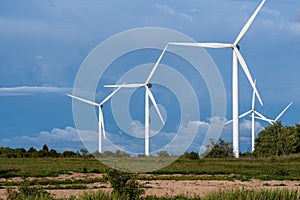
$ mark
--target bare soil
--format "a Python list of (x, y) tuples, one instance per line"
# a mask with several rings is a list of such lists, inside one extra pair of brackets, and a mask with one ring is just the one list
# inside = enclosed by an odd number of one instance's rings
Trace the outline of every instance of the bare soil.
[[(238, 181), (202, 180), (151, 180), (147, 181), (141, 181), (146, 187), (145, 191), (146, 191), (145, 195), (165, 196), (174, 196), (178, 195), (193, 196), (204, 196), (212, 192), (216, 192), (222, 190), (230, 190), (238, 188), (251, 189), (259, 190), (260, 189), (279, 189), (283, 188), (290, 189), (297, 189), (300, 193), (300, 181), (262, 181), (258, 180), (244, 181)], [(61, 175), (56, 177), (39, 178), (41, 179), (68, 180), (81, 180), (95, 178), (100, 178), (103, 176), (100, 174), (86, 174), (74, 173), (70, 175)], [(49, 192), (57, 197), (66, 197), (77, 196), (87, 191), (87, 190), (74, 189), (56, 189), (54, 190), (49, 190)], [(85, 185), (89, 188), (88, 191), (102, 190), (107, 192), (111, 191), (109, 184), (102, 183), (93, 183)], [(8, 179), (0, 179), (0, 182), (19, 182), (23, 180), (20, 178), (12, 178)], [(6, 189), (0, 189), (0, 199), (7, 199)], [(38, 179), (38, 178), (28, 178), (29, 180)]]

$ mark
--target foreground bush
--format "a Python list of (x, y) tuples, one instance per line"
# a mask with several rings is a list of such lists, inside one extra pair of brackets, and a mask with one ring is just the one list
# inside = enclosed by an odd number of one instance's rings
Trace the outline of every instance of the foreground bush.
[[(167, 197), (145, 196), (147, 197), (133, 196), (129, 197), (128, 195), (120, 196), (114, 193), (110, 194), (106, 192), (100, 190), (96, 192), (87, 192), (77, 197), (65, 198), (60, 200), (218, 200), (222, 199), (229, 200), (300, 200), (300, 194), (297, 190), (279, 189), (262, 190), (258, 190), (250, 189), (252, 190), (244, 189), (234, 189), (229, 191), (221, 191), (212, 193), (205, 197), (201, 197), (197, 196), (193, 197), (178, 196), (172, 197)], [(23, 186), (16, 190), (8, 189), (8, 200), (52, 200), (57, 199), (52, 196), (44, 190), (40, 188)]]
[(46, 191), (40, 188), (36, 187), (21, 186), (18, 190), (13, 190), (12, 188), (8, 188), (7, 190), (8, 196), (7, 200), (28, 200), (26, 199), (35, 200), (53, 200), (54, 198)]
[(104, 181), (109, 182), (113, 190), (112, 191), (112, 196), (119, 198), (117, 199), (128, 200), (132, 200), (139, 199), (141, 195), (145, 192), (142, 186), (138, 183), (137, 179), (137, 175), (113, 169), (109, 169), (106, 173), (104, 177)]

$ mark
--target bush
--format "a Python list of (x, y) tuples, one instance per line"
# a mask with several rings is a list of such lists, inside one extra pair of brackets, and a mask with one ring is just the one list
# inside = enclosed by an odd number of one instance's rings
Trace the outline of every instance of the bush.
[(8, 196), (7, 199), (10, 200), (22, 200), (26, 199), (37, 200), (50, 200), (54, 199), (48, 192), (42, 189), (37, 187), (22, 186), (18, 189), (20, 190), (14, 190), (10, 188), (7, 189)]
[(157, 154), (158, 156), (164, 158), (169, 157), (169, 155), (167, 151), (158, 151)]
[(190, 152), (186, 152), (181, 156), (186, 159), (195, 160), (199, 159), (199, 154), (195, 152), (192, 152), (188, 153)]
[(123, 200), (132, 200), (139, 199), (141, 195), (145, 192), (141, 185), (138, 183), (136, 174), (132, 174), (125, 172), (120, 171), (113, 169), (109, 169), (106, 173), (104, 177), (105, 181), (110, 183), (112, 188), (113, 188), (111, 195)]

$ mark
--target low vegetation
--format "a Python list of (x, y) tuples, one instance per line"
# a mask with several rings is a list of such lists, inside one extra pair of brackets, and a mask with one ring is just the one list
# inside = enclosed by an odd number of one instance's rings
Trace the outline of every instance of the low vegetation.
[[(259, 190), (233, 189), (229, 191), (220, 191), (205, 197), (163, 197), (143, 196), (147, 186), (140, 184), (139, 180), (227, 180), (231, 181), (236, 180), (247, 181), (252, 179), (267, 180), (300, 180), (300, 124), (296, 124), (295, 127), (283, 126), (280, 122), (268, 127), (260, 133), (255, 141), (255, 153), (242, 153), (240, 159), (233, 158), (233, 150), (231, 144), (222, 140), (212, 141), (204, 155), (200, 155), (196, 152), (186, 152), (170, 165), (148, 174), (132, 174), (111, 169), (98, 161), (95, 157), (104, 161), (113, 157), (113, 162), (126, 163), (129, 158), (132, 165), (137, 165), (141, 162), (149, 162), (149, 164), (156, 162), (160, 159), (164, 160), (173, 158), (165, 151), (157, 152), (156, 156), (146, 157), (142, 155), (132, 157), (128, 154), (119, 150), (115, 152), (105, 152), (101, 155), (97, 152), (91, 154), (85, 149), (81, 149), (77, 152), (67, 151), (60, 153), (44, 145), (40, 151), (32, 147), (27, 150), (20, 148), (13, 149), (6, 147), (0, 147), (0, 179), (0, 188), (7, 188), (8, 199), (57, 199), (45, 190), (60, 189), (73, 189), (88, 190), (87, 183), (109, 183), (112, 189), (111, 194), (102, 191), (92, 192), (87, 192), (77, 198), (73, 197), (68, 199), (122, 199), (126, 200), (137, 199), (153, 200), (190, 199), (300, 199), (299, 194), (296, 190), (279, 189), (275, 190)], [(60, 174), (71, 174), (74, 173), (88, 174), (85, 179), (70, 179), (64, 180), (44, 178), (42, 177), (54, 177)], [(99, 178), (89, 177), (89, 173), (105, 174)], [(17, 181), (6, 181), (13, 177), (22, 177)], [(284, 184), (273, 185), (282, 188)]]
[[(180, 158), (168, 166), (156, 171), (149, 173), (153, 179), (160, 179), (160, 175), (166, 175), (179, 174), (186, 175), (179, 178), (186, 179), (225, 180), (235, 180), (233, 179), (244, 180), (256, 179), (265, 180), (300, 180), (300, 154), (295, 154), (293, 155), (276, 157), (276, 156), (265, 158), (249, 158), (233, 159), (205, 158), (194, 160), (184, 158)], [(12, 159), (2, 158), (0, 161), (0, 178), (20, 177), (24, 178), (29, 177), (54, 177), (60, 174), (69, 174), (73, 172), (84, 173), (105, 173), (109, 168), (93, 158), (82, 159), (84, 158), (16, 158)], [(138, 163), (140, 158), (130, 159), (131, 164)], [(155, 162), (156, 158), (151, 158), (147, 159), (143, 158), (145, 162)], [(116, 162), (123, 162), (122, 158), (118, 158)], [(0, 186), (4, 183), (0, 182)]]
[[(244, 199), (274, 200), (280, 199), (281, 200), (300, 200), (300, 193), (296, 190), (279, 189), (273, 190), (236, 189), (231, 189), (233, 190), (215, 192), (203, 197), (196, 196), (192, 197), (181, 196), (169, 197), (143, 196), (137, 191), (136, 196), (128, 197), (130, 196), (120, 196), (115, 193), (109, 193), (101, 191), (93, 192), (89, 191), (77, 197), (64, 198), (64, 200), (100, 200), (98, 199), (105, 200), (214, 200), (225, 199), (229, 200)], [(14, 190), (10, 188), (7, 190), (8, 194), (8, 200), (24, 200), (28, 199), (33, 200), (51, 200), (60, 199), (54, 197), (48, 192), (42, 189), (35, 187), (30, 188), (25, 185), (17, 190)]]

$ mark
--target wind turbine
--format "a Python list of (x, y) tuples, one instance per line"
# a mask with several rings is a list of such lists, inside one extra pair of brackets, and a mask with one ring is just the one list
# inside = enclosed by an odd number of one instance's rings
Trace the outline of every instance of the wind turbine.
[(280, 114), (279, 112), (279, 114), (274, 120), (266, 118), (266, 117), (262, 115), (263, 116), (255, 117), (255, 118), (265, 121), (271, 124), (272, 125), (278, 121), (279, 119), (286, 111), (292, 104), (294, 102), (290, 102), (285, 108), (285, 109), (282, 110)]
[[(252, 123), (252, 135), (251, 133), (252, 139), (252, 151), (253, 153), (255, 146), (254, 148), (255, 132), (255, 114), (261, 118), (263, 120), (269, 120), (262, 115), (262, 114), (255, 110), (255, 93), (253, 89), (252, 100), (252, 105), (250, 110), (246, 112), (245, 112), (238, 117), (241, 118), (242, 118), (246, 116), (251, 113)], [(226, 124), (228, 124), (232, 122), (234, 120), (230, 120), (225, 123)], [(254, 84), (256, 85), (256, 80), (254, 80)]]
[(104, 140), (106, 136), (104, 124), (104, 120), (102, 108), (104, 103), (105, 103), (121, 88), (119, 87), (111, 93), (101, 102), (99, 104), (92, 101), (75, 96), (68, 94), (68, 96), (72, 98), (86, 103), (92, 105), (97, 106), (99, 110), (98, 117), (98, 126), (99, 140), (99, 144), (98, 149), (99, 153), (103, 153), (102, 146), (102, 135), (104, 136)]
[(194, 43), (172, 42), (168, 43), (172, 45), (187, 46), (197, 47), (218, 48), (231, 48), (233, 51), (233, 55), (232, 78), (232, 102), (233, 124), (233, 148), (236, 159), (239, 157), (239, 107), (238, 84), (238, 62), (239, 62), (251, 85), (261, 105), (264, 105), (257, 90), (246, 63), (239, 50), (240, 49), (239, 44), (240, 41), (246, 33), (249, 28), (253, 22), (259, 11), (260, 11), (266, 0), (262, 0), (262, 1), (255, 11), (244, 26), (239, 34), (233, 44), (227, 43)]
[(163, 124), (165, 123), (163, 118), (160, 112), (154, 97), (150, 89), (152, 86), (149, 82), (152, 77), (154, 74), (159, 64), (159, 63), (163, 56), (166, 50), (168, 45), (166, 45), (166, 46), (158, 59), (144, 83), (133, 84), (113, 85), (107, 85), (104, 87), (110, 87), (129, 88), (137, 88), (144, 87), (145, 89), (145, 155), (148, 156), (150, 155), (150, 122), (149, 103), (149, 98), (150, 98), (162, 123)]

